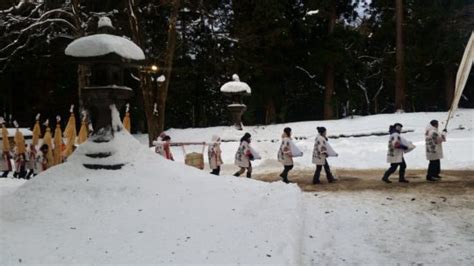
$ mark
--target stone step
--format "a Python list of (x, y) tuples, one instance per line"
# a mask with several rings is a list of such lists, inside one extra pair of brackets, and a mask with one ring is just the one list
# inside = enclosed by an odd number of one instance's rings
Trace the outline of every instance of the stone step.
[(125, 164), (115, 164), (109, 165), (91, 164), (83, 164), (86, 168), (94, 170), (102, 170), (100, 169), (107, 170), (117, 170), (121, 169), (124, 165)]
[(113, 154), (110, 152), (101, 152), (101, 153), (85, 154), (87, 157), (94, 158), (104, 158), (109, 157)]

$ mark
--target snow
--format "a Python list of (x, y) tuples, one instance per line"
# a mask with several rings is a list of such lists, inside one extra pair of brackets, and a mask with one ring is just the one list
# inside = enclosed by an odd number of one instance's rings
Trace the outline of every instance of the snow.
[(111, 18), (105, 17), (100, 17), (98, 23), (98, 28), (105, 27), (107, 27), (114, 28), (110, 19)]
[[(20, 132), (25, 136), (23, 137), (31, 137), (32, 135), (32, 131), (27, 128), (19, 128)], [(16, 128), (7, 128), (7, 129), (9, 136), (13, 138), (14, 137), (16, 132)], [(0, 139), (2, 139), (2, 135), (0, 133)]]
[[(20, 264), (158, 264), (249, 264), (300, 264), (299, 248), (302, 225), (301, 214), (301, 194), (297, 186), (280, 183), (269, 184), (250, 179), (225, 176), (212, 176), (202, 171), (166, 160), (150, 151), (124, 130), (115, 133), (113, 143), (106, 143), (107, 147), (101, 147), (96, 143), (81, 144), (67, 162), (42, 173), (13, 191), (2, 192), (0, 211), (0, 258), (3, 265)], [(117, 150), (114, 159), (121, 158), (128, 163), (119, 171), (85, 169), (81, 164), (90, 162), (84, 154), (113, 147)]]
[(98, 86), (88, 87), (84, 87), (84, 89), (89, 90), (94, 90), (109, 89), (120, 90), (124, 90), (133, 91), (130, 87), (118, 85), (112, 84), (113, 85)]
[(474, 219), (474, 213), (472, 207), (473, 196), (460, 194), (455, 196), (447, 194), (416, 193), (412, 192), (398, 193), (391, 191), (380, 192), (374, 191), (361, 191), (357, 192), (340, 192), (336, 194), (328, 192), (316, 193), (306, 193), (303, 199), (304, 205), (303, 209), (305, 220), (305, 232), (303, 236), (302, 265), (322, 264), (331, 265), (419, 265), (423, 264), (440, 265), (472, 265), (474, 258), (474, 249), (472, 245), (474, 231), (472, 227)]
[(163, 75), (161, 75), (157, 78), (157, 82), (164, 82), (166, 79), (167, 78)]
[(315, 15), (319, 13), (319, 9), (315, 10), (311, 10), (306, 13), (307, 16), (310, 16)]
[[(391, 184), (383, 190), (330, 191), (331, 184), (320, 185), (318, 192), (302, 192), (295, 184), (269, 183), (227, 175), (237, 169), (232, 163), (238, 140), (244, 132), (228, 127), (167, 130), (173, 141), (210, 141), (213, 135), (221, 136), (224, 161), (224, 176), (213, 176), (204, 171), (183, 165), (178, 148), (173, 147), (177, 162), (169, 161), (154, 153), (124, 130), (115, 133), (115, 138), (104, 147), (88, 143), (79, 146), (66, 163), (56, 166), (26, 182), (9, 178), (0, 178), (0, 265), (28, 264), (219, 264), (256, 264), (279, 265), (350, 264), (448, 264), (471, 265), (473, 260), (474, 213), (473, 209), (472, 176), (462, 176), (452, 182), (448, 178), (435, 184), (421, 183), (402, 185)], [(265, 160), (254, 162), (256, 173), (274, 173), (283, 168), (276, 158), (281, 132), (286, 125), (292, 127), (296, 143), (305, 154), (296, 160), (295, 171), (311, 166), (309, 159), (317, 125), (326, 127), (330, 136), (385, 132), (390, 124), (400, 121), (409, 132), (401, 135), (415, 143), (418, 147), (406, 156), (408, 168), (426, 167), (423, 137), (425, 125), (432, 119), (445, 120), (446, 112), (387, 114), (328, 121), (313, 121), (244, 128), (252, 134), (252, 144)], [(339, 157), (330, 159), (333, 169), (354, 167), (360, 169), (365, 167), (386, 168), (385, 157), (388, 136), (372, 136), (330, 139), (331, 146), (339, 153)], [(462, 109), (455, 114), (448, 129), (448, 142), (444, 143), (445, 158), (442, 162), (442, 169), (473, 169), (474, 110)], [(84, 154), (114, 148), (113, 162), (126, 162), (120, 171), (86, 169), (81, 165), (89, 160)], [(443, 190), (442, 184), (459, 185), (459, 191)], [(120, 127), (117, 110), (113, 109), (114, 128)], [(146, 135), (136, 136), (146, 144)]]
[[(383, 114), (361, 117), (347, 118), (336, 120), (298, 122), (263, 126), (246, 126), (242, 132), (231, 127), (223, 127), (180, 129), (170, 129), (166, 131), (173, 141), (180, 142), (190, 141), (195, 142), (209, 141), (213, 135), (219, 135), (223, 141), (221, 147), (223, 151), (224, 171), (229, 174), (236, 169), (233, 165), (235, 153), (238, 147), (238, 141), (245, 132), (252, 133), (252, 146), (262, 155), (263, 160), (254, 162), (254, 173), (261, 173), (272, 172), (276, 166), (281, 166), (277, 159), (277, 153), (280, 143), (280, 137), (285, 127), (291, 127), (295, 144), (303, 151), (304, 155), (295, 160), (295, 169), (314, 169), (311, 159), (315, 138), (317, 134), (316, 127), (323, 126), (328, 129), (329, 142), (339, 156), (328, 160), (330, 165), (334, 168), (355, 169), (383, 169), (387, 167), (386, 158), (388, 136), (346, 137), (341, 136), (378, 134), (387, 132), (389, 125), (398, 122), (404, 125), (403, 130), (413, 131), (401, 135), (417, 146), (413, 151), (404, 156), (409, 169), (426, 169), (428, 162), (425, 156), (425, 147), (424, 135), (426, 125), (433, 119), (438, 119), (442, 130), (447, 117), (447, 112), (424, 112), (422, 113), (407, 113)], [(474, 109), (460, 109), (449, 122), (447, 142), (443, 143), (444, 157), (441, 162), (443, 169), (474, 170)], [(173, 148), (176, 161), (185, 161), (181, 157), (183, 152), (178, 148)]]
[(243, 82), (241, 82), (238, 76), (239, 75), (234, 74), (233, 77), (233, 81), (228, 82), (223, 85), (220, 89), (221, 92), (228, 93), (239, 93), (244, 92), (248, 94), (251, 94), (251, 89), (247, 83)]
[(107, 34), (96, 34), (80, 38), (75, 40), (66, 47), (65, 54), (74, 57), (91, 57), (107, 55), (111, 53), (115, 53), (126, 59), (137, 60), (144, 60), (145, 56), (141, 48), (131, 41), (125, 38)]
[(228, 107), (246, 107), (246, 105), (244, 104), (239, 104), (235, 103), (233, 104), (229, 104)]

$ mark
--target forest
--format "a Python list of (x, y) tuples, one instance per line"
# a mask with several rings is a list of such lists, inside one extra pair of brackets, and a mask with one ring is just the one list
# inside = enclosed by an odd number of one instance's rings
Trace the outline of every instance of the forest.
[[(474, 27), (474, 2), (470, 0), (381, 0), (377, 1), (359, 0), (146, 0), (1, 0), (0, 8), (0, 111), (3, 116), (15, 119), (24, 127), (32, 126), (36, 113), (42, 113), (42, 119), (54, 120), (55, 115), (67, 116), (71, 103), (80, 106), (79, 93), (84, 81), (83, 69), (64, 55), (64, 49), (73, 40), (79, 37), (96, 33), (98, 17), (110, 16), (116, 30), (115, 34), (128, 37), (143, 49), (147, 58), (139, 69), (131, 70), (125, 82), (135, 90), (135, 98), (131, 101), (132, 132), (149, 132), (156, 136), (162, 129), (224, 125), (230, 125), (230, 118), (226, 108), (230, 101), (218, 89), (236, 73), (252, 88), (252, 96), (244, 98), (248, 109), (243, 118), (245, 124), (252, 125), (341, 118), (349, 116), (396, 112), (443, 111), (448, 110), (453, 96), (456, 74), (465, 46)], [(461, 107), (474, 107), (474, 83), (471, 76), (460, 103)], [(154, 115), (153, 106), (158, 103), (159, 116)], [(158, 66), (157, 71), (150, 71), (151, 64)]]

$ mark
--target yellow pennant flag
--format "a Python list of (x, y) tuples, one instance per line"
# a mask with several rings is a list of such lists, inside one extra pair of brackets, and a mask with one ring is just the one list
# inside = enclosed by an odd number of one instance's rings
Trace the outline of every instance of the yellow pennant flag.
[(61, 119), (60, 116), (57, 116), (56, 120), (57, 120), (56, 126), (54, 134), (54, 147), (53, 154), (54, 158), (53, 165), (56, 165), (62, 163), (62, 142), (63, 144), (62, 136), (62, 132), (60, 124)]
[(26, 150), (25, 145), (24, 135), (21, 132), (17, 126), (16, 131), (14, 138), (15, 143), (16, 147), (17, 151), (16, 149), (17, 154), (25, 154)]
[(37, 114), (36, 119), (35, 126), (34, 124), (33, 130), (32, 143), (35, 147), (36, 146), (39, 144), (39, 140), (41, 135), (40, 122), (39, 123), (40, 115), (41, 114)]
[(125, 129), (129, 132), (131, 132), (131, 123), (129, 111), (129, 105), (127, 102), (126, 107), (126, 111), (125, 116), (123, 120), (123, 125)]
[(49, 122), (48, 120), (45, 122), (46, 126), (46, 131), (43, 138), (43, 144), (49, 145), (48, 146), (48, 153), (45, 155), (47, 159), (48, 163), (48, 168), (52, 166), (53, 166), (53, 158), (52, 147), (53, 147), (52, 143), (52, 139), (51, 130), (49, 127)]
[(74, 105), (72, 105), (70, 111), (70, 116), (64, 132), (64, 135), (67, 140), (67, 143), (65, 152), (64, 156), (67, 157), (71, 154), (72, 154), (74, 146), (75, 145), (77, 132), (76, 127), (76, 121), (75, 116), (73, 111)]
[(81, 144), (87, 141), (89, 133), (88, 128), (87, 117), (87, 113), (84, 111), (82, 112), (83, 116), (81, 123), (81, 126), (78, 137), (78, 144)]
[(10, 150), (9, 136), (7, 128), (6, 129), (5, 124), (2, 124), (2, 136), (3, 148), (3, 152), (9, 152)]

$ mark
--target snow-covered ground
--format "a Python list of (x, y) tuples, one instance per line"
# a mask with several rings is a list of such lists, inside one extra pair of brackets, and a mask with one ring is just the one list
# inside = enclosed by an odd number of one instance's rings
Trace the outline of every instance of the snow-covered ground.
[(303, 200), (304, 204), (305, 229), (302, 238), (303, 247), (301, 260), (303, 265), (317, 265), (321, 264), (334, 265), (348, 264), (353, 265), (420, 265), (424, 264), (433, 265), (474, 265), (474, 198), (470, 189), (470, 195), (464, 194), (458, 195), (430, 194), (426, 192), (411, 192), (403, 193), (368, 191), (356, 192), (341, 192), (305, 193)]
[[(223, 142), (225, 167), (223, 176), (212, 176), (203, 171), (183, 165), (181, 147), (174, 150), (176, 162), (166, 161), (126, 133), (116, 135), (117, 146), (122, 147), (119, 158), (128, 161), (121, 171), (89, 170), (82, 166), (86, 145), (80, 146), (68, 162), (53, 168), (26, 182), (8, 178), (0, 180), (0, 265), (26, 264), (252, 264), (287, 265), (340, 264), (441, 264), (472, 265), (474, 261), (474, 177), (470, 175), (455, 179), (448, 176), (436, 184), (417, 183), (388, 185), (382, 190), (330, 191), (330, 185), (323, 184), (317, 192), (301, 192), (296, 184), (270, 183), (226, 175), (236, 170), (232, 163), (237, 142)], [(385, 131), (391, 123), (400, 122), (414, 132), (404, 135), (419, 147), (406, 156), (409, 167), (425, 168), (423, 134), (425, 125), (432, 119), (444, 119), (445, 112), (383, 115), (333, 121), (308, 122), (245, 128), (253, 134), (254, 144), (265, 160), (255, 162), (257, 174), (277, 173), (281, 167), (275, 159), (280, 133), (285, 126), (291, 126), (306, 156), (297, 160), (298, 172), (313, 168), (309, 159), (317, 126), (327, 126), (329, 135), (365, 133)], [(334, 168), (385, 168), (386, 136), (332, 139), (333, 146), (341, 155), (330, 159)], [(461, 110), (450, 125), (448, 142), (444, 144), (446, 156), (441, 167), (457, 170), (473, 169), (473, 110)], [(226, 126), (204, 129), (168, 130), (174, 141), (208, 141), (214, 133), (226, 140), (237, 140), (242, 133)], [(141, 141), (146, 142), (146, 136), (137, 136)], [(443, 184), (450, 184), (449, 190), (444, 190)], [(464, 129), (455, 130), (461, 125)], [(201, 147), (188, 147), (197, 150)]]
[(255, 180), (212, 176), (202, 171), (166, 160), (140, 144), (127, 133), (114, 135), (116, 144), (123, 145), (129, 156), (127, 163), (121, 171), (90, 170), (83, 167), (82, 149), (88, 145), (80, 146), (68, 162), (52, 168), (20, 186), (17, 190), (12, 189), (11, 179), (1, 179), (2, 194), (0, 210), (0, 266), (20, 263), (41, 264), (141, 264), (242, 263), (299, 264), (301, 226), (301, 194), (298, 186), (281, 183), (269, 184)]

